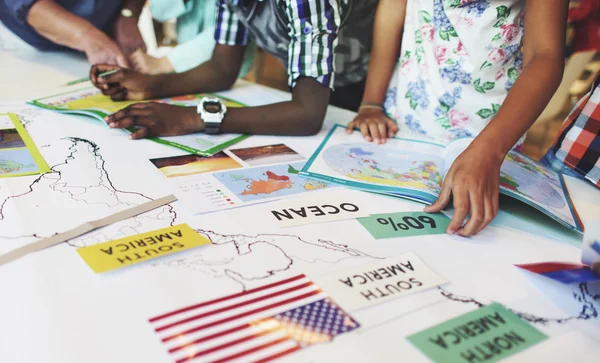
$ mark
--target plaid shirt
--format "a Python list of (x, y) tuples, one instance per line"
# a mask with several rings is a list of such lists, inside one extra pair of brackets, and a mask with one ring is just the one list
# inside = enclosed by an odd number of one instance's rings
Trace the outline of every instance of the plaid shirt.
[[(562, 129), (554, 146), (555, 158), (553, 162), (557, 164), (562, 163), (585, 177), (600, 188), (600, 76), (595, 81), (591, 92), (581, 99), (572, 111), (563, 125)], [(559, 165), (551, 165), (556, 168)]]
[(366, 75), (370, 46), (370, 38), (373, 22), (369, 17), (376, 9), (377, 0), (354, 0), (354, 13), (359, 21), (349, 20), (349, 26), (341, 29), (343, 6), (347, 4), (348, 0), (217, 0), (217, 19), (215, 33), (215, 39), (218, 44), (229, 45), (246, 45), (250, 37), (259, 46), (281, 59), (287, 65), (289, 86), (293, 89), (299, 77), (309, 77), (332, 89), (334, 84), (340, 86), (360, 82)]

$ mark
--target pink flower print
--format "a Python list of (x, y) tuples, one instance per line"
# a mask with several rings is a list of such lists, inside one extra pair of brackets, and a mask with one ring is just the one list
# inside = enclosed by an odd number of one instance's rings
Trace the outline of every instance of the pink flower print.
[(505, 24), (501, 26), (501, 34), (502, 38), (505, 43), (509, 43), (512, 42), (519, 33), (519, 27), (514, 24)]
[(503, 61), (505, 58), (505, 53), (503, 49), (499, 48), (494, 48), (488, 55), (489, 59), (493, 62), (497, 63)]
[(421, 32), (423, 39), (425, 39), (429, 41), (433, 41), (435, 30), (432, 24), (426, 24), (421, 27)]
[(449, 116), (451, 126), (456, 128), (460, 127), (464, 127), (468, 125), (469, 124), (471, 120), (469, 116), (468, 116), (462, 112), (455, 109), (453, 109), (448, 112), (448, 118)]
[(448, 59), (449, 48), (445, 46), (437, 46), (435, 49), (435, 56), (437, 60), (438, 65), (442, 64), (444, 62)]
[(497, 81), (501, 79), (504, 75), (506, 71), (505, 72), (505, 68), (502, 68), (498, 70), (496, 74), (495, 79)]
[(464, 56), (469, 54), (468, 53), (465, 48), (462, 42), (459, 40), (458, 46), (457, 49), (458, 55)]
[(406, 74), (404, 75), (411, 73), (411, 72), (413, 68), (413, 58), (409, 58), (404, 62), (400, 66), (402, 74)]
[(458, 53), (458, 55), (467, 55), (469, 54), (465, 48), (465, 47), (461, 41), (459, 39), (458, 44), (458, 48), (456, 50)]

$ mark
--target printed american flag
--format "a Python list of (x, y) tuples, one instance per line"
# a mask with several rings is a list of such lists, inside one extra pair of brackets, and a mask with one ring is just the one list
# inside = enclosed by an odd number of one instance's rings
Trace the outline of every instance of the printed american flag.
[(153, 318), (149, 320), (176, 363), (190, 362), (266, 362), (292, 353), (309, 345), (332, 340), (335, 336), (358, 328), (359, 324), (337, 306), (315, 285), (304, 274), (242, 292), (179, 309)]

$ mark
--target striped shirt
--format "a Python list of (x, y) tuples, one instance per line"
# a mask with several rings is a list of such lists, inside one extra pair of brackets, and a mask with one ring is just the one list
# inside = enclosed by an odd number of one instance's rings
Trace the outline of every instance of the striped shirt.
[(253, 40), (257, 45), (280, 59), (287, 65), (289, 86), (293, 88), (299, 77), (310, 77), (331, 88), (360, 82), (365, 78), (368, 64), (374, 15), (379, 0), (217, 0), (216, 43), (224, 45), (246, 45), (249, 39)]

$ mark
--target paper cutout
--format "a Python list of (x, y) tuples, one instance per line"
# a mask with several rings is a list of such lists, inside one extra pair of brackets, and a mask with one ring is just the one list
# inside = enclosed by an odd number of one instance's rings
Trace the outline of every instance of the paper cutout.
[(105, 272), (128, 266), (192, 248), (211, 243), (208, 239), (199, 234), (186, 224), (182, 224), (107, 242), (77, 249), (77, 251), (87, 264), (97, 273)]
[(355, 311), (367, 307), (390, 301), (417, 292), (444, 284), (447, 280), (434, 272), (415, 254), (411, 252), (374, 263), (336, 272), (321, 277), (315, 280), (338, 304), (348, 311)]
[(358, 219), (362, 226), (376, 239), (419, 236), (441, 234), (445, 234), (450, 221), (448, 217), (440, 213), (434, 214), (430, 214), (422, 212), (402, 212), (400, 213), (378, 214)]
[(595, 274), (590, 268), (589, 266), (578, 264), (554, 262), (543, 262), (541, 263), (522, 264), (514, 265), (520, 268), (543, 276), (565, 284), (569, 284), (596, 281), (600, 281), (600, 275)]
[(14, 177), (39, 174), (43, 173), (50, 172), (50, 169), (27, 132), (16, 115), (10, 113), (8, 114), (0, 114), (0, 178), (9, 177)]
[(414, 346), (435, 362), (451, 363), (456, 362), (472, 363), (481, 362), (494, 362), (518, 353), (549, 338), (513, 313), (509, 311), (499, 304), (495, 303), (483, 307), (412, 335), (407, 338)]
[(265, 206), (262, 211), (271, 221), (280, 227), (285, 227), (337, 221), (351, 219), (368, 216), (369, 214), (363, 206), (349, 199), (342, 189), (341, 190), (337, 192), (319, 193), (311, 194), (306, 197), (287, 199), (275, 203), (271, 203)]

